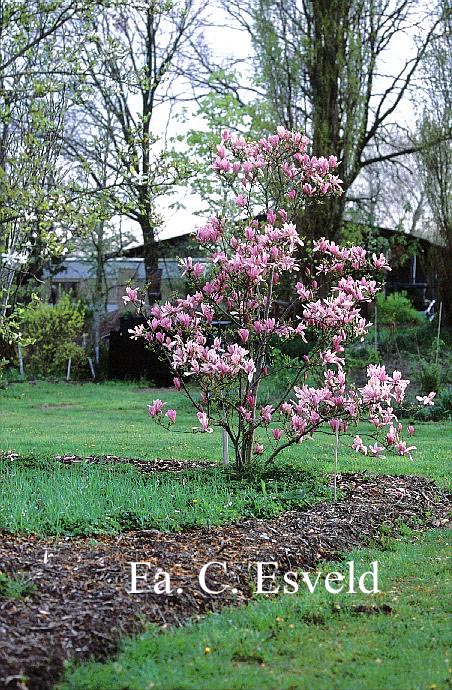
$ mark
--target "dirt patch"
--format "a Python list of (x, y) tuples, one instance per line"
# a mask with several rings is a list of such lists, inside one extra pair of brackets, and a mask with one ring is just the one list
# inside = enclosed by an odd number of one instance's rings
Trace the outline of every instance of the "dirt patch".
[[(416, 477), (366, 477), (356, 474), (340, 476), (339, 485), (345, 497), (336, 503), (321, 503), (306, 511), (292, 511), (270, 520), (250, 520), (232, 526), (191, 530), (178, 534), (161, 533), (156, 530), (137, 531), (116, 536), (93, 539), (41, 539), (3, 534), (0, 547), (0, 570), (13, 576), (22, 573), (38, 588), (29, 598), (15, 600), (0, 599), (0, 688), (42, 690), (50, 688), (60, 677), (65, 659), (103, 659), (116, 651), (118, 639), (123, 635), (138, 632), (147, 620), (163, 625), (176, 624), (232, 603), (241, 604), (251, 597), (252, 571), (248, 568), (256, 561), (278, 561), (280, 570), (314, 568), (319, 561), (340, 558), (345, 552), (379, 538), (381, 526), (396, 528), (400, 521), (417, 526), (421, 520), (430, 527), (445, 525), (449, 504), (448, 497), (430, 481)], [(158, 566), (171, 574), (171, 586), (184, 590), (178, 594), (130, 594), (130, 561), (146, 561), (152, 564), (151, 575)], [(200, 588), (198, 578), (200, 567), (213, 560), (226, 561), (228, 565), (227, 583), (238, 590), (237, 595), (228, 590), (220, 595), (209, 595)], [(206, 582), (215, 590), (225, 582), (225, 573), (216, 570)]]

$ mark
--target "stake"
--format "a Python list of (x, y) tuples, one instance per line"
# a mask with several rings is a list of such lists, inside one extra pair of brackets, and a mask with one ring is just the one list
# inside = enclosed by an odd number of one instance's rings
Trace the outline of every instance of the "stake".
[(66, 380), (68, 381), (70, 380), (71, 370), (71, 357), (69, 357), (68, 362), (67, 369), (67, 373)]
[(19, 370), (22, 377), (24, 374), (24, 365), (23, 360), (22, 349), (20, 344), (18, 344), (18, 352)]
[(88, 357), (88, 362), (90, 367), (91, 373), (93, 380), (95, 379), (95, 372), (92, 359), (91, 357)]
[(228, 440), (228, 434), (226, 430), (227, 429), (223, 429), (223, 464), (226, 465), (229, 463)]
[(337, 495), (337, 480), (338, 458), (339, 436), (339, 430), (337, 427), (336, 431), (335, 456), (334, 477), (334, 501), (336, 501)]
[(440, 335), (441, 331), (442, 311), (442, 300), (440, 303), (439, 310), (438, 325), (437, 334), (436, 355), (435, 360), (435, 364), (439, 363), (438, 362), (439, 352)]

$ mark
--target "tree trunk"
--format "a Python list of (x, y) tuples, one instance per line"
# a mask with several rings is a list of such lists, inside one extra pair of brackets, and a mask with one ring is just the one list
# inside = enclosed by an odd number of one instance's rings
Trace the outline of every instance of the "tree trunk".
[[(344, 155), (341, 131), (341, 114), (339, 108), (339, 94), (340, 80), (345, 59), (347, 20), (350, 8), (350, 0), (318, 0), (312, 2), (313, 42), (310, 51), (309, 73), (312, 98), (312, 142), (313, 154), (317, 156)], [(345, 205), (345, 197), (329, 197), (321, 204), (308, 206), (304, 214), (302, 232), (310, 241), (324, 237), (331, 240), (338, 240), (342, 224)], [(339, 176), (344, 177), (340, 167)], [(342, 168), (347, 164), (344, 160)]]
[(143, 235), (143, 253), (145, 272), (147, 297), (150, 305), (154, 304), (157, 300), (161, 299), (161, 273), (158, 266), (158, 248), (154, 234), (154, 229), (146, 217), (140, 223)]
[(320, 204), (312, 204), (307, 207), (302, 217), (299, 230), (301, 235), (312, 241), (324, 237), (330, 240), (338, 241), (340, 237), (340, 233), (342, 228), (345, 205), (345, 194), (340, 197), (331, 197), (326, 199)]
[(96, 366), (99, 366), (100, 352), (100, 329), (102, 316), (105, 311), (104, 268), (104, 258), (102, 245), (103, 233), (103, 226), (99, 232), (99, 241), (98, 250), (96, 258), (96, 265), (95, 284), (93, 300), (93, 328), (92, 332)]

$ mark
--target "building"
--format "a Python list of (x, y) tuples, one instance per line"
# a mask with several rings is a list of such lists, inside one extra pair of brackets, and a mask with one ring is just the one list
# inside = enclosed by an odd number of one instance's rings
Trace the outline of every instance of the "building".
[[(86, 259), (78, 258), (66, 258), (57, 272), (47, 278), (48, 301), (55, 304), (61, 295), (65, 292), (79, 298), (86, 298), (90, 303), (95, 284), (95, 273), (96, 269), (94, 263)], [(144, 287), (145, 281), (144, 259), (136, 257), (109, 258), (105, 263), (104, 273), (106, 286), (105, 303), (105, 312), (110, 313), (118, 311), (124, 311), (124, 305), (122, 297), (125, 293), (125, 288), (130, 285), (134, 287)], [(161, 258), (159, 262), (159, 269), (161, 273), (161, 282), (160, 289), (163, 300), (168, 299), (176, 293), (180, 293), (184, 286), (185, 281), (182, 277), (177, 259)]]

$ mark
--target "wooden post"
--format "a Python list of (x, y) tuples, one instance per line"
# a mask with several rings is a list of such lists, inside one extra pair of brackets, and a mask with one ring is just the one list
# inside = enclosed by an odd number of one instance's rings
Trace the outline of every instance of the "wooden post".
[(374, 317), (374, 346), (376, 355), (378, 356), (378, 331), (377, 322), (378, 314), (377, 307), (377, 303), (375, 300)]
[(437, 334), (436, 354), (435, 359), (435, 364), (438, 364), (439, 353), (440, 335), (441, 331), (442, 311), (442, 301), (441, 301), (439, 309), (438, 325)]
[(336, 431), (335, 452), (335, 456), (334, 477), (334, 501), (336, 501), (337, 497), (337, 478), (338, 462), (338, 458), (339, 436), (339, 428), (337, 428)]
[(71, 371), (71, 357), (69, 357), (68, 362), (67, 369), (67, 373), (66, 380), (69, 381), (70, 381)]
[(228, 439), (228, 434), (227, 432), (224, 428), (223, 431), (223, 464), (226, 465), (229, 463)]
[(22, 377), (24, 374), (24, 365), (23, 360), (22, 349), (20, 343), (18, 345), (18, 352), (19, 370)]

